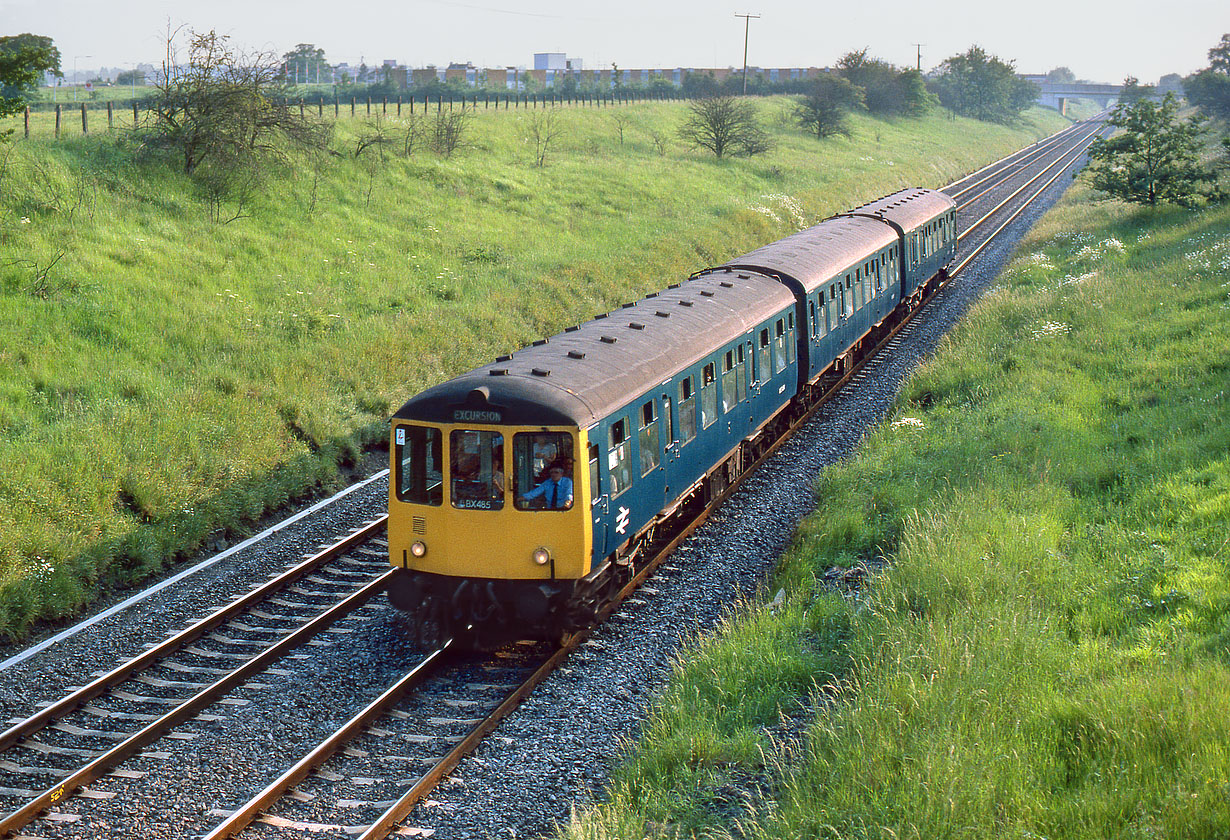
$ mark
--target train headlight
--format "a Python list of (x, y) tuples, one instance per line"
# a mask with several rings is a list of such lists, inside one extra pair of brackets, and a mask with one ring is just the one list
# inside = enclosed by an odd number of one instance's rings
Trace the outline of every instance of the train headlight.
[(414, 557), (419, 558), (424, 557), (427, 551), (427, 548), (424, 542), (420, 541), (414, 541), (410, 547), (410, 552)]
[(532, 556), (533, 560), (537, 565), (544, 566), (550, 561), (551, 557), (549, 549), (540, 547), (533, 552)]

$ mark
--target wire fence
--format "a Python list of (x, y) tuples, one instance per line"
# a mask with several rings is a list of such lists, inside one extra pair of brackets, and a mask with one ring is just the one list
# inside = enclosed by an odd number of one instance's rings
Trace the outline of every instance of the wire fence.
[[(495, 110), (543, 109), (560, 107), (581, 108), (609, 108), (648, 102), (682, 101), (684, 96), (656, 91), (615, 91), (564, 96), (547, 93), (490, 93), (462, 96), (453, 94), (319, 98), (297, 101), (301, 116), (313, 112), (321, 119), (331, 115), (334, 119), (400, 116), (448, 109)], [(151, 100), (135, 99), (117, 106), (115, 102), (48, 103), (42, 106), (25, 106), (23, 117), (24, 138), (31, 138), (33, 127), (45, 122), (56, 139), (66, 135), (85, 135), (102, 130), (102, 120), (106, 120), (106, 131), (140, 126), (142, 120), (153, 108)], [(54, 116), (54, 128), (48, 122)]]

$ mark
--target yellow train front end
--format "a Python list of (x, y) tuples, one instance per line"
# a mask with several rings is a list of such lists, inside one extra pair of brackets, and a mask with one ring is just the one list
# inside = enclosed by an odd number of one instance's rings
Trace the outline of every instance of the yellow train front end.
[(392, 423), (388, 537), (391, 564), (400, 570), (388, 592), (394, 605), (412, 614), (424, 642), (461, 637), (473, 643), (494, 643), (510, 638), (549, 638), (587, 624), (585, 580), (591, 571), (592, 545), (588, 472), (577, 468), (588, 448), (585, 431), (571, 426), (502, 425), (503, 413), (486, 407), (453, 410), (454, 423), (434, 423), (396, 416)]

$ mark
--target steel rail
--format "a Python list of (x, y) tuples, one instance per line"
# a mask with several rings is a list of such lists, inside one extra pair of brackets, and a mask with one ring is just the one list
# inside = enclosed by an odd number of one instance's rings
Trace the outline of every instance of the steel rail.
[(995, 167), (1005, 166), (1016, 157), (1033, 152), (1038, 146), (1062, 137), (1067, 134), (1071, 133), (1080, 127), (1083, 123), (1075, 123), (1062, 129), (1054, 134), (1040, 140), (1023, 149), (1018, 149), (999, 159), (988, 164), (968, 175), (941, 188), (941, 190), (949, 190), (969, 180), (985, 173), (989, 176), (994, 174)]
[[(950, 194), (954, 200), (960, 199), (984, 184), (988, 184), (988, 188), (969, 200), (975, 200), (995, 186), (997, 177), (1001, 182), (1022, 169), (1028, 168), (1031, 163), (1053, 152), (1055, 147), (1067, 142), (1071, 136), (1083, 128), (1084, 123), (1077, 123), (1017, 153), (1018, 157), (1010, 161), (1005, 161), (1003, 165), (988, 173), (969, 185)], [(944, 191), (951, 188), (945, 186)]]
[(395, 682), (345, 724), (238, 809), (206, 835), (201, 840), (224, 840), (237, 834), (257, 819), (259, 815), (338, 751), (348, 742), (363, 732), (368, 726), (382, 715), (407, 692), (417, 686), (437, 669), (454, 643), (448, 640)]
[(257, 588), (117, 667), (11, 727), (0, 734), (0, 752), (7, 750), (22, 740), (81, 707), (86, 703), (171, 655), (196, 639), (314, 570), (335, 557), (368, 540), (386, 525), (387, 515), (382, 516)]
[[(1090, 137), (1094, 136), (1102, 130), (1101, 126), (1096, 126), (1087, 134), (1078, 138), (1076, 143), (1066, 149), (1056, 162), (1070, 154), (1075, 150), (1081, 149), (1086, 142)], [(998, 187), (1003, 186), (1003, 181), (991, 185), (976, 195), (967, 199), (960, 207), (967, 207), (974, 202), (980, 199)], [(982, 220), (966, 228), (967, 232), (977, 226)], [(1001, 205), (991, 212), (994, 213), (1003, 206)], [(1051, 166), (1056, 165), (1053, 162)]]
[(18, 830), (37, 818), (41, 812), (64, 799), (67, 795), (97, 779), (177, 725), (191, 718), (220, 698), (359, 607), (385, 588), (395, 569), (390, 568), (378, 577), (257, 655), (211, 684), (164, 715), (69, 775), (0, 821), (0, 838)]
[[(1041, 170), (1006, 197), (1003, 201), (976, 221), (966, 227), (958, 236), (958, 243), (967, 238), (978, 228), (1006, 207), (1008, 203), (1034, 183), (1046, 175), (1048, 171), (1062, 164), (1060, 172), (1064, 171), (1083, 153), (1088, 144), (1076, 146), (1068, 150), (1045, 168)], [(1082, 144), (1098, 134), (1103, 128), (1099, 128), (1082, 139)], [(1072, 160), (1065, 162), (1071, 156)]]
[(998, 227), (953, 269), (954, 275), (961, 270), (990, 244), (995, 241), (996, 237), (1010, 224), (1032, 205), (1034, 201), (1068, 170), (1086, 149), (1081, 149), (1076, 157), (1057, 172), (1040, 187), (1001, 223)]

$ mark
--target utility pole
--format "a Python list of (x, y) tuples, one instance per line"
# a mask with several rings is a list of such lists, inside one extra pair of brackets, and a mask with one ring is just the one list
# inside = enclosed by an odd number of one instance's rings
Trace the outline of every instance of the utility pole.
[(750, 24), (750, 19), (754, 18), (759, 19), (761, 15), (741, 14), (736, 13), (735, 17), (741, 17), (745, 19), (745, 42), (743, 72), (743, 95), (746, 96), (747, 90), (747, 69), (748, 35)]
[(921, 47), (926, 45), (923, 44), (917, 43), (913, 44), (917, 49), (917, 70), (921, 73)]

